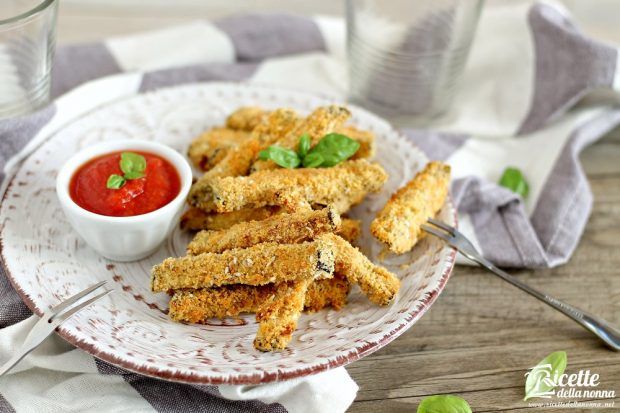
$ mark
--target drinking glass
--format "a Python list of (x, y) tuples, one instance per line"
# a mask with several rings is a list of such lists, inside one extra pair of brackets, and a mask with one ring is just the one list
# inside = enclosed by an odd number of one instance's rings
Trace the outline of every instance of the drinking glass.
[(347, 48), (349, 68), (349, 101), (390, 117), (403, 115), (430, 119), (445, 112), (454, 94), (457, 82), (465, 64), (484, 0), (347, 0)]
[(22, 115), (33, 111), (48, 103), (50, 90), (50, 75), (55, 44), (55, 29), (58, 4), (58, 0), (0, 0), (0, 119)]

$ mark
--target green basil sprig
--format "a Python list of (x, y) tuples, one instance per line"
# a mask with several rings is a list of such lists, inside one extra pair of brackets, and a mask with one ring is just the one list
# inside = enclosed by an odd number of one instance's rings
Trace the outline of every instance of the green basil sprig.
[(305, 157), (310, 149), (311, 143), (311, 138), (309, 134), (305, 133), (299, 139), (299, 141), (297, 151), (298, 154), (301, 159), (305, 158)]
[(144, 176), (144, 172), (146, 168), (146, 160), (144, 156), (134, 153), (128, 152), (121, 153), (120, 167), (124, 175), (125, 179), (136, 179), (140, 178)]
[(556, 387), (556, 379), (565, 372), (567, 364), (567, 354), (563, 351), (558, 351), (550, 354), (542, 360), (526, 374), (525, 393), (524, 401), (534, 397), (544, 397)]
[[(304, 159), (303, 166), (310, 167), (331, 167), (336, 165), (354, 155), (360, 147), (360, 143), (344, 135), (336, 133), (331, 133), (324, 136), (308, 153)], [(316, 166), (307, 166), (310, 165), (314, 165), (318, 159), (322, 159), (322, 162)], [(311, 157), (310, 161), (306, 162), (306, 158)]]
[(504, 171), (498, 184), (509, 189), (525, 198), (529, 195), (529, 185), (522, 173), (519, 169), (511, 167), (507, 167)]
[(299, 167), (300, 165), (306, 168), (331, 167), (341, 163), (355, 154), (360, 146), (359, 142), (344, 135), (336, 133), (331, 133), (324, 136), (314, 147), (310, 148), (311, 140), (310, 136), (306, 133), (300, 137), (297, 147), (297, 151), (273, 145), (264, 150), (259, 153), (259, 159), (264, 160), (271, 160), (280, 166), (291, 169)]
[(126, 179), (122, 176), (115, 174), (111, 174), (113, 175), (110, 175), (107, 181), (106, 185), (108, 189), (120, 189), (126, 183)]
[(417, 413), (473, 413), (468, 403), (463, 399), (457, 396), (449, 395), (435, 395), (424, 398), (417, 408)]
[(121, 170), (124, 174), (123, 176), (116, 174), (111, 174), (108, 179), (106, 185), (107, 189), (119, 189), (124, 186), (127, 180), (130, 180), (142, 178), (145, 174), (146, 166), (146, 160), (144, 156), (131, 152), (122, 152), (119, 164)]
[(259, 159), (264, 160), (271, 160), (280, 166), (291, 169), (300, 166), (301, 161), (298, 155), (294, 150), (273, 145), (259, 153)]

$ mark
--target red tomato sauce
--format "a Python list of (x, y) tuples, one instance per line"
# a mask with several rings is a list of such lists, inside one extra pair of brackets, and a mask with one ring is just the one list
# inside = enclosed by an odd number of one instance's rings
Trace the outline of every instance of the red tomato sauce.
[[(158, 155), (137, 151), (120, 151), (97, 157), (85, 163), (74, 174), (70, 183), (69, 190), (72, 200), (81, 207), (91, 212), (102, 215), (120, 217), (140, 215), (154, 211), (164, 206), (170, 202), (179, 194), (181, 186), (179, 174), (172, 164)], [(127, 180), (124, 186), (118, 189), (107, 189), (107, 181), (110, 175), (114, 174), (123, 175), (120, 166), (121, 152), (132, 152), (144, 156), (146, 160), (145, 176), (137, 179)]]

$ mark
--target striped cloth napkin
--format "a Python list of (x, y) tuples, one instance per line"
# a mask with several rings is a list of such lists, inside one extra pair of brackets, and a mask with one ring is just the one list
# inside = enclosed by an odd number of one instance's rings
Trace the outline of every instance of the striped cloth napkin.
[[(575, 248), (591, 211), (592, 195), (578, 160), (579, 151), (620, 123), (620, 109), (607, 98), (600, 100), (594, 90), (620, 91), (618, 48), (588, 38), (577, 28), (566, 11), (547, 2), (533, 5), (501, 5), (484, 9), (453, 110), (424, 130), (403, 130), (431, 158), (444, 160), (452, 166), (455, 179), (451, 192), (459, 210), (460, 227), (487, 256), (498, 265), (529, 268), (548, 267), (566, 263)], [(4, 188), (20, 162), (55, 131), (82, 114), (108, 102), (178, 84), (218, 80), (255, 82), (328, 94), (344, 100), (346, 95), (345, 28), (342, 19), (269, 14), (236, 16), (210, 23), (202, 22), (129, 37), (110, 39), (102, 43), (61, 47), (57, 52), (53, 80), (54, 103), (38, 112), (22, 118), (0, 122), (0, 164)], [(280, 412), (345, 411), (355, 397), (358, 388), (342, 367), (307, 379), (261, 386), (197, 386), (166, 383), (127, 372), (96, 360), (53, 336), (11, 375), (0, 379), (0, 411), (76, 411), (93, 408), (100, 411), (135, 410), (240, 412), (245, 411)], [(7, 359), (35, 320), (2, 274), (0, 276), (0, 360)], [(525, 175), (531, 188), (526, 200), (495, 184), (506, 166), (518, 167)]]

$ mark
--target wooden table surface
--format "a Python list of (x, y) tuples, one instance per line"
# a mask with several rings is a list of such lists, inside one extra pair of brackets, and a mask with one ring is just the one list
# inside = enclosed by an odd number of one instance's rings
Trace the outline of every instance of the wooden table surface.
[[(412, 328), (385, 348), (346, 367), (361, 388), (350, 412), (412, 412), (424, 396), (447, 393), (456, 394), (466, 399), (475, 412), (536, 410), (523, 401), (525, 372), (552, 351), (563, 350), (568, 353), (568, 373), (587, 368), (600, 375), (601, 389), (620, 391), (620, 355), (604, 348), (599, 341), (572, 321), (483, 270), (457, 266), (443, 293), (426, 315)], [(554, 269), (531, 271), (514, 271), (520, 279), (548, 293), (620, 325), (620, 131), (616, 130), (583, 152), (581, 157), (593, 191), (595, 202), (593, 212), (580, 245), (568, 264)], [(62, 0), (59, 22), (59, 43), (96, 40), (108, 36), (159, 28), (201, 18), (213, 18), (243, 10), (286, 11), (308, 14), (323, 13), (342, 14), (342, 2), (323, 0), (310, 2), (302, 1), (264, 0), (252, 3), (240, 0), (148, 0)], [(586, 2), (566, 1), (588, 32), (620, 42), (620, 30), (617, 26), (617, 13), (609, 14), (601, 8), (591, 8)], [(559, 412), (565, 409), (546, 408), (545, 412)], [(615, 398), (615, 409), (620, 409), (620, 398)], [(611, 3), (601, 0), (597, 6)]]

